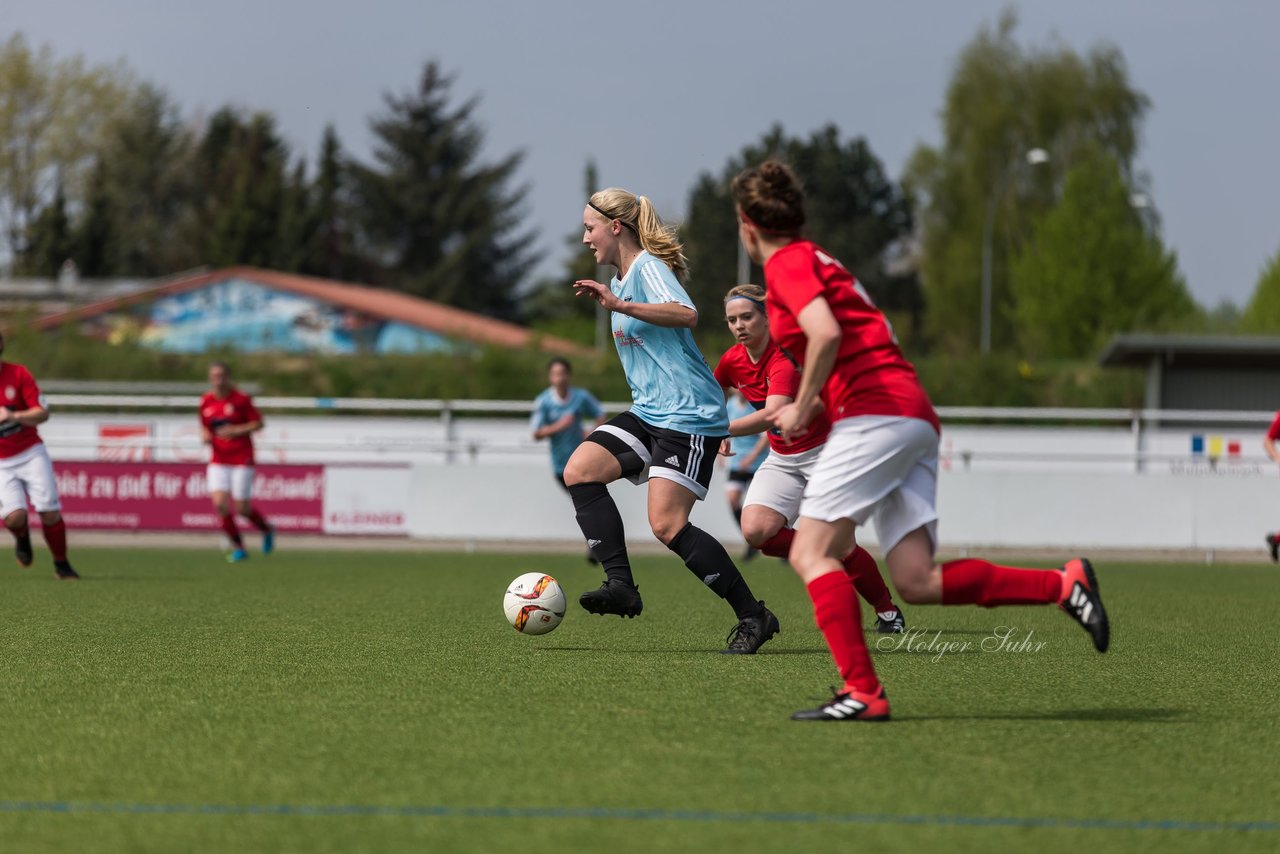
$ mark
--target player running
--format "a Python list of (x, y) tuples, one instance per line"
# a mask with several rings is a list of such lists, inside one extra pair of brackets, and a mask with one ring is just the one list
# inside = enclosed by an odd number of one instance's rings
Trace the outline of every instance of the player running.
[(0, 510), (6, 526), (15, 539), (15, 558), (22, 568), (30, 567), (34, 560), (28, 520), (28, 504), (32, 504), (40, 517), (43, 536), (53, 558), (55, 577), (61, 580), (74, 580), (80, 577), (68, 561), (66, 525), (60, 511), (60, 502), (51, 460), (36, 428), (49, 419), (49, 413), (35, 379), (25, 366), (3, 361), (4, 339), (0, 333)]
[(605, 421), (603, 409), (597, 399), (587, 390), (572, 386), (572, 368), (567, 359), (558, 357), (551, 360), (548, 366), (549, 386), (535, 398), (530, 424), (534, 440), (550, 439), (549, 446), (553, 478), (564, 488), (564, 470), (573, 452), (584, 438), (582, 420), (591, 419), (597, 427)]
[(594, 193), (583, 212), (584, 243), (593, 250), (598, 264), (614, 266), (617, 273), (608, 285), (589, 280), (574, 282), (577, 295), (588, 295), (610, 312), (615, 344), (633, 396), (633, 407), (594, 430), (571, 456), (564, 473), (583, 535), (607, 574), (602, 587), (582, 594), (578, 602), (590, 613), (635, 617), (644, 608), (628, 560), (622, 519), (606, 485), (624, 476), (635, 483), (648, 482), (648, 518), (655, 537), (681, 558), (692, 573), (732, 607), (739, 622), (730, 632), (726, 654), (753, 654), (780, 629), (776, 617), (754, 595), (721, 543), (688, 521), (694, 502), (705, 498), (718, 448), (728, 429), (724, 397), (690, 332), (699, 314), (680, 282), (688, 270), (680, 243), (658, 217), (649, 200), (616, 188)]
[(1071, 559), (1059, 570), (1020, 569), (971, 558), (936, 564), (936, 477), (940, 428), (937, 416), (910, 363), (904, 357), (888, 324), (857, 280), (836, 260), (799, 235), (805, 222), (803, 193), (791, 169), (773, 160), (736, 175), (732, 185), (738, 209), (740, 239), (753, 261), (765, 269), (768, 314), (772, 338), (802, 364), (802, 380), (794, 401), (782, 407), (771, 419), (785, 440), (800, 440), (824, 407), (833, 424), (804, 491), (790, 562), (807, 586), (818, 623), (845, 684), (829, 703), (793, 714), (795, 721), (888, 720), (891, 710), (861, 634), (857, 599), (841, 561), (853, 544), (856, 527), (873, 519), (897, 590), (909, 603), (957, 605), (1057, 604), (1089, 633), (1096, 650), (1105, 652), (1109, 644), (1109, 624), (1089, 560)]
[(274, 529), (251, 502), (255, 463), (252, 434), (264, 428), (264, 421), (249, 396), (230, 384), (230, 368), (223, 362), (214, 362), (207, 371), (211, 389), (202, 396), (199, 406), (199, 416), (203, 441), (211, 446), (211, 460), (207, 468), (207, 481), (213, 505), (220, 519), (222, 529), (232, 544), (232, 550), (227, 557), (228, 562), (235, 563), (247, 560), (248, 556), (233, 511), (247, 518), (263, 534), (262, 551), (265, 556), (274, 550)]
[[(568, 490), (564, 477), (564, 470), (571, 455), (584, 438), (582, 423), (583, 419), (593, 419), (593, 428), (605, 423), (604, 411), (597, 399), (587, 390), (572, 386), (572, 366), (566, 358), (556, 357), (551, 360), (548, 366), (549, 387), (536, 397), (530, 423), (533, 439), (539, 441), (548, 438), (553, 478), (563, 489)], [(594, 555), (588, 550), (587, 561), (595, 563)]]
[[(729, 431), (732, 436), (749, 435), (767, 431), (771, 452), (750, 482), (741, 519), (742, 532), (750, 545), (771, 556), (788, 557), (804, 490), (831, 427), (824, 411), (817, 413), (804, 434), (787, 443), (767, 420), (795, 397), (800, 385), (800, 369), (790, 355), (771, 340), (765, 308), (765, 290), (751, 283), (732, 288), (725, 297), (725, 318), (738, 343), (723, 354), (713, 374), (725, 390), (737, 389), (754, 408), (750, 415), (731, 421)], [(876, 611), (876, 630), (881, 633), (905, 633), (905, 621), (882, 578), (874, 558), (864, 549), (856, 545), (841, 563), (859, 593)]]

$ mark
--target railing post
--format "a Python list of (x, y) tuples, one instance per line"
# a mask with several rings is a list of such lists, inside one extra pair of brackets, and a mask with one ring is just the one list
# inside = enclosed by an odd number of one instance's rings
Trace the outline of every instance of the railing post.
[(454, 444), (456, 433), (453, 411), (451, 402), (447, 401), (442, 404), (441, 417), (445, 438), (445, 462), (450, 465), (455, 461)]
[(1131, 420), (1131, 429), (1134, 441), (1135, 473), (1143, 473), (1145, 469), (1144, 452), (1144, 432), (1142, 416), (1142, 411), (1135, 409)]

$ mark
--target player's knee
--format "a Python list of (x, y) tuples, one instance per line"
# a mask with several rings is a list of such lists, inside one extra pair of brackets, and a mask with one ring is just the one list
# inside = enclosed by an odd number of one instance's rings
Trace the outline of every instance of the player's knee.
[(893, 582), (901, 598), (908, 604), (928, 604), (938, 601), (933, 578), (931, 565), (913, 565), (906, 566), (900, 565), (891, 568)]
[(651, 515), (649, 519), (652, 532), (657, 539), (665, 545), (669, 546), (672, 541), (688, 523), (688, 517), (670, 514)]
[(51, 511), (43, 511), (39, 513), (42, 525), (47, 526), (58, 525), (62, 520), (61, 513), (57, 510)]
[(237, 512), (243, 515), (248, 516), (251, 511), (251, 502), (248, 500), (236, 501)]
[(744, 514), (742, 522), (742, 533), (744, 538), (751, 546), (758, 548), (777, 534), (780, 529), (779, 525), (771, 523), (767, 520), (752, 517)]
[(563, 474), (565, 484), (569, 486), (579, 484), (599, 481), (604, 482), (604, 478), (599, 475), (592, 463), (590, 457), (575, 453), (570, 458), (566, 464)]
[(4, 521), (6, 527), (15, 530), (19, 530), (27, 526), (27, 511), (24, 509), (17, 509), (5, 516)]
[(571, 459), (566, 465), (562, 476), (566, 486), (572, 486), (587, 482), (590, 482), (584, 470)]

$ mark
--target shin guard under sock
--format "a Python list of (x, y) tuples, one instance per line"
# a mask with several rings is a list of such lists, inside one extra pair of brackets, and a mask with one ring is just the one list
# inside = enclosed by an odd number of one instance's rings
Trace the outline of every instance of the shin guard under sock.
[(960, 559), (942, 564), (942, 605), (974, 604), (986, 607), (1008, 605), (1053, 604), (1061, 598), (1062, 574), (1053, 570), (1024, 569), (1002, 566), (978, 559)]
[(615, 503), (609, 493), (606, 485), (600, 482), (589, 482), (567, 486), (575, 507), (577, 521), (592, 554), (603, 568), (608, 579), (635, 586), (627, 554), (623, 521)]
[(720, 542), (689, 522), (668, 544), (668, 548), (680, 556), (690, 571), (719, 596), (727, 601), (740, 619), (760, 613), (761, 606), (752, 593), (747, 583)]

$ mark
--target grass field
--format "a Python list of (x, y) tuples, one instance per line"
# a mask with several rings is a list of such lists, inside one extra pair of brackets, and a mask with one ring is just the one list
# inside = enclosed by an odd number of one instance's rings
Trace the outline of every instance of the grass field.
[[(214, 551), (80, 550), (75, 556), (83, 582), (55, 583), (41, 551), (37, 570), (0, 570), (0, 851), (128, 851), (839, 851), (1277, 850), (1280, 846), (1280, 652), (1275, 615), (1280, 572), (1270, 566), (1099, 565), (1100, 584), (1113, 621), (1112, 652), (1098, 657), (1083, 632), (1055, 609), (908, 608), (914, 647), (875, 653), (896, 717), (888, 724), (797, 724), (788, 715), (825, 698), (835, 675), (799, 583), (785, 566), (764, 558), (748, 566), (749, 580), (781, 618), (783, 631), (755, 658), (718, 655), (733, 615), (669, 556), (636, 560), (647, 611), (636, 621), (589, 617), (572, 600), (597, 580), (577, 557), (287, 552), (231, 568)], [(507, 581), (526, 570), (560, 577), (572, 602), (563, 626), (541, 639), (517, 635), (502, 619), (500, 600)], [(1032, 642), (1018, 651), (991, 651), (999, 625)]]

